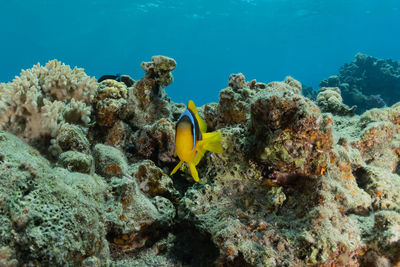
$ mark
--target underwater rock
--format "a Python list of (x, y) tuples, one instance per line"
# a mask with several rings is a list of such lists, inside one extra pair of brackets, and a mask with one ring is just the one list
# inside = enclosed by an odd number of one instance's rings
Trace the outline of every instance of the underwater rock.
[(90, 145), (88, 140), (86, 137), (86, 129), (73, 124), (66, 123), (61, 126), (57, 135), (54, 139), (51, 140), (51, 145), (49, 149), (53, 156), (56, 156), (63, 152), (70, 151), (75, 151), (84, 153), (88, 154), (90, 150)]
[(152, 200), (148, 198), (141, 192), (135, 180), (127, 176), (121, 178), (111, 177), (109, 184), (111, 194), (106, 202), (106, 215), (108, 239), (114, 249), (121, 250), (126, 252), (135, 250), (144, 246), (160, 235), (162, 231), (171, 226), (175, 211), (173, 204), (168, 200), (161, 197), (157, 197)]
[(165, 173), (150, 160), (143, 160), (129, 166), (129, 174), (137, 180), (140, 190), (149, 196), (153, 197), (158, 196), (163, 196), (168, 199), (174, 202), (177, 202), (180, 195), (178, 191), (173, 187), (173, 182), (170, 176)]
[[(2, 238), (0, 242), (0, 261), (7, 262), (7, 266), (28, 264), (49, 265), (71, 265), (93, 264), (97, 266), (109, 266), (110, 255), (108, 242), (126, 251), (141, 247), (157, 236), (157, 232), (170, 227), (175, 216), (175, 206), (167, 199), (157, 195), (151, 200), (140, 192), (135, 180), (128, 177), (117, 178), (113, 177), (109, 179), (108, 185), (97, 175), (87, 175), (68, 171), (62, 168), (51, 168), (47, 160), (40, 157), (38, 152), (10, 134), (0, 133), (0, 142), (1, 159), (0, 166), (1, 185), (0, 192), (0, 219), (1, 223), (0, 232)], [(97, 155), (104, 151), (111, 154), (115, 154), (115, 148), (97, 145), (95, 149)], [(77, 153), (87, 156), (81, 153), (72, 151), (62, 153), (59, 159), (63, 160), (65, 154)]]
[(393, 105), (400, 97), (400, 62), (394, 61), (390, 59), (385, 60), (358, 53), (353, 62), (344, 64), (339, 71), (339, 75), (330, 76), (327, 80), (322, 81), (320, 87), (339, 87), (342, 92), (344, 103), (351, 106), (357, 105), (356, 113), (361, 113), (369, 109)]
[(249, 141), (249, 130), (239, 126), (234, 127), (229, 127), (220, 129), (222, 136), (222, 141), (223, 153), (220, 154), (206, 153), (205, 158), (205, 164), (199, 164), (198, 168), (200, 175), (200, 182), (204, 183), (208, 180), (227, 180), (241, 178), (241, 179), (256, 180), (260, 179), (263, 166), (257, 165), (250, 156), (250, 151), (251, 145)]
[(162, 56), (153, 56), (152, 58), (152, 62), (142, 62), (141, 66), (142, 68), (146, 73), (146, 75), (156, 76), (157, 81), (161, 83), (162, 85), (166, 86), (172, 83), (173, 80), (172, 75), (170, 72), (173, 71), (176, 67), (176, 63), (174, 59), (168, 57)]
[(166, 94), (164, 87), (172, 83), (173, 77), (171, 73), (176, 67), (176, 62), (171, 58), (160, 56), (152, 56), (152, 62), (142, 62), (142, 68), (146, 73), (144, 77), (137, 82), (135, 84), (128, 92), (128, 109), (132, 117), (129, 123), (135, 127), (142, 127), (149, 124), (152, 124), (156, 121), (162, 118), (171, 118), (171, 111), (172, 109), (170, 101)]
[(165, 266), (167, 267), (182, 266), (181, 262), (176, 258), (170, 256), (173, 255), (182, 255), (182, 250), (180, 254), (174, 253), (176, 249), (177, 237), (170, 232), (166, 237), (162, 238), (151, 246), (146, 249), (138, 250), (133, 256), (132, 253), (126, 255), (120, 254), (118, 256), (113, 262), (113, 266), (117, 267), (136, 266)]
[(372, 206), (374, 210), (391, 210), (400, 211), (400, 197), (398, 193), (394, 188), (398, 188), (400, 185), (399, 176), (390, 172), (385, 169), (370, 166), (366, 166), (358, 169), (355, 173), (360, 187), (364, 190), (371, 196), (372, 200)]
[(241, 73), (237, 73), (239, 74), (231, 74), (230, 78), (229, 76), (228, 87), (230, 87), (234, 90), (245, 88), (246, 84), (247, 86), (244, 75)]
[(361, 266), (381, 267), (388, 267), (392, 266), (390, 262), (390, 260), (383, 256), (381, 256), (376, 252), (372, 250), (370, 250), (365, 253), (365, 254), (361, 259)]
[(372, 231), (373, 235), (371, 239), (370, 248), (375, 248), (381, 255), (385, 255), (387, 257), (393, 262), (399, 263), (400, 259), (400, 213), (393, 211), (378, 211), (375, 215), (375, 220), (374, 227)]
[[(368, 244), (366, 237), (371, 235), (373, 228), (367, 226), (371, 222), (361, 219), (370, 214), (371, 209), (378, 208), (375, 196), (362, 183), (361, 167), (372, 163), (355, 144), (353, 131), (360, 134), (360, 127), (366, 127), (368, 119), (355, 118), (342, 125), (346, 117), (332, 116), (321, 113), (317, 106), (300, 95), (302, 85), (288, 78), (286, 83), (271, 82), (265, 89), (257, 91), (250, 101), (251, 105), (251, 125), (239, 124), (234, 128), (222, 128), (224, 153), (217, 156), (206, 157), (208, 166), (199, 170), (208, 180), (213, 179), (211, 183), (189, 189), (181, 200), (178, 210), (179, 218), (191, 222), (202, 230), (210, 233), (213, 241), (220, 251), (218, 262), (229, 265), (238, 262), (245, 262), (252, 265), (280, 266), (284, 265), (291, 266), (300, 261), (309, 264), (319, 264), (356, 265), (364, 259), (359, 256)], [(385, 133), (389, 136), (395, 132), (384, 132), (376, 134), (384, 139), (375, 143), (380, 154), (385, 156), (382, 162), (386, 160), (393, 167), (398, 158), (393, 152), (397, 151), (395, 142), (391, 144), (385, 137)], [(267, 151), (273, 151), (282, 146), (289, 152), (276, 154), (269, 159), (262, 159), (257, 163), (252, 162), (253, 157), (262, 155), (253, 152), (255, 142), (255, 148), (264, 146)], [(270, 179), (277, 176), (282, 177), (294, 177), (294, 183), (271, 187)], [(393, 190), (380, 196), (391, 203), (389, 207), (396, 209), (398, 192)], [(395, 111), (386, 111), (386, 120), (391, 123), (399, 121)], [(210, 104), (205, 106), (205, 114), (218, 114), (215, 105)], [(295, 144), (302, 141), (299, 147), (289, 151), (285, 148), (286, 143)], [(394, 185), (397, 175), (392, 174), (388, 184)], [(264, 142), (259, 142), (272, 133), (277, 133)], [(293, 227), (297, 229), (294, 237), (292, 231), (284, 231)], [(339, 144), (334, 145), (334, 135)], [(397, 245), (391, 244), (391, 252)], [(316, 181), (310, 177), (320, 177)], [(393, 251), (389, 257), (393, 260)], [(385, 144), (380, 149), (378, 144)], [(346, 127), (354, 127), (351, 131)], [(336, 126), (336, 119), (340, 124)]]
[(110, 128), (105, 131), (105, 134), (103, 142), (106, 145), (112, 146), (122, 150), (126, 148), (130, 145), (130, 141), (129, 139), (132, 134), (133, 134), (131, 129), (128, 124), (122, 121), (118, 121)]
[[(341, 253), (335, 253), (338, 244), (345, 244), (348, 251), (341, 251), (344, 254), (356, 249), (361, 244), (356, 223), (342, 214), (340, 210), (331, 205), (335, 202), (334, 195), (327, 195), (322, 185), (311, 183), (287, 190), (281, 187), (268, 189), (259, 184), (239, 179), (225, 181), (217, 181), (211, 185), (205, 185), (195, 189), (189, 189), (180, 203), (178, 212), (181, 219), (190, 221), (202, 230), (210, 233), (212, 241), (219, 248), (220, 254), (219, 262), (231, 265), (235, 262), (244, 262), (250, 266), (291, 266), (300, 259), (309, 264), (333, 260)], [(297, 231), (290, 231), (294, 226)]]
[[(344, 82), (341, 75), (329, 79), (321, 90), (315, 103), (303, 96), (301, 83), (290, 76), (282, 82), (261, 83), (255, 80), (246, 81), (243, 74), (231, 74), (227, 88), (221, 90), (219, 103), (210, 103), (198, 108), (199, 115), (204, 117), (210, 132), (216, 130), (222, 134), (223, 154), (206, 153), (196, 167), (200, 177), (200, 182), (192, 185), (189, 171), (184, 168), (174, 178), (168, 175), (176, 160), (174, 156), (175, 122), (186, 107), (169, 99), (164, 88), (172, 82), (172, 73), (177, 63), (172, 59), (156, 55), (151, 62), (142, 63), (146, 76), (129, 86), (121, 82), (106, 80), (99, 84), (94, 83), (83, 100), (77, 92), (77, 101), (54, 89), (51, 94), (40, 93), (47, 99), (35, 103), (62, 107), (51, 129), (44, 123), (37, 138), (25, 140), (37, 146), (37, 151), (9, 133), (0, 132), (0, 264), (14, 266), (74, 265), (79, 266), (314, 266), (393, 266), (399, 265), (400, 164), (400, 103), (384, 108), (375, 108), (358, 115), (342, 101), (352, 85), (351, 81)], [(1, 84), (0, 108), (7, 113), (15, 109), (8, 103), (11, 87), (22, 92), (25, 111), (17, 111), (28, 118), (2, 121), (1, 128), (18, 133), (23, 138), (30, 134), (23, 125), (42, 113), (25, 113), (27, 92), (38, 92), (46, 87), (31, 72), (44, 72), (40, 77), (46, 81), (49, 70), (35, 67), (10, 84)], [(54, 67), (64, 70), (74, 90), (83, 89), (85, 76), (82, 70), (73, 72), (81, 78), (73, 80), (67, 67), (53, 62)], [(79, 110), (80, 102), (88, 106), (84, 121)], [(57, 158), (43, 158), (49, 147)], [(96, 121), (88, 125), (92, 105)]]
[(254, 93), (254, 91), (246, 88), (242, 88), (235, 90), (229, 87), (228, 88), (221, 90), (217, 110), (217, 114), (219, 115), (219, 119), (220, 123), (216, 127), (217, 129), (225, 126), (240, 123), (247, 122), (250, 108), (249, 101)]
[(82, 153), (75, 151), (68, 151), (61, 154), (60, 153), (58, 164), (59, 162), (59, 165), (68, 170), (72, 172), (89, 173), (90, 173), (93, 161), (93, 160), (92, 156)]
[(154, 204), (161, 216), (160, 220), (162, 224), (170, 226), (172, 225), (176, 214), (175, 206), (166, 198), (160, 196), (156, 196), (152, 199), (152, 203)]
[(109, 127), (113, 126), (116, 121), (124, 119), (127, 115), (127, 89), (124, 83), (113, 80), (108, 79), (101, 82), (98, 86), (95, 97), (95, 105), (96, 123), (100, 126), (104, 126)]
[(4, 247), (0, 247), (0, 266), (9, 267), (17, 267), (18, 265), (18, 260), (14, 258), (15, 256), (15, 251), (11, 250), (9, 247), (3, 246)]
[(400, 144), (399, 126), (400, 126), (398, 119), (400, 115), (398, 105), (394, 105), (393, 107), (380, 109), (372, 109), (359, 116), (355, 117), (351, 120), (340, 117), (335, 117), (335, 132), (338, 137), (337, 139), (342, 142), (344, 146), (351, 146), (359, 151), (363, 161), (367, 164), (374, 167), (383, 168), (388, 171), (396, 173), (399, 160)]
[(10, 265), (27, 266), (81, 265), (85, 259), (94, 256), (101, 260), (101, 266), (107, 266), (109, 262), (109, 255), (103, 210), (103, 193), (105, 189), (105, 184), (99, 176), (70, 172), (62, 168), (52, 168), (47, 160), (41, 157), (37, 151), (16, 137), (8, 133), (0, 132), (0, 149), (2, 156), (0, 163), (0, 222), (0, 251), (0, 261), (7, 261)]
[(102, 144), (98, 144), (94, 147), (93, 154), (94, 160), (96, 173), (102, 176), (107, 178), (116, 177), (121, 177), (127, 173), (128, 166), (124, 155), (121, 151), (114, 147), (108, 146)]
[(290, 173), (307, 176), (317, 176), (323, 173), (326, 168), (328, 157), (328, 153), (331, 148), (333, 143), (332, 128), (333, 123), (332, 119), (329, 115), (321, 113), (318, 107), (310, 100), (301, 95), (301, 85), (291, 80), (284, 82), (273, 82), (267, 85), (267, 89), (259, 91), (254, 97), (251, 107), (251, 126), (250, 130), (256, 140), (254, 154), (257, 160), (281, 172)]
[(250, 89), (249, 84), (246, 82), (243, 73), (232, 74), (229, 79), (227, 88), (221, 90), (219, 96), (219, 101), (217, 105), (214, 103), (206, 104), (203, 110), (205, 120), (209, 128), (213, 130), (241, 123), (246, 123), (249, 119), (250, 101), (255, 93), (255, 89)]
[(316, 98), (317, 99), (317, 103), (322, 112), (328, 112), (337, 115), (347, 116), (345, 115), (352, 116), (354, 113), (355, 108), (356, 110), (356, 106), (351, 107), (351, 108), (344, 104), (343, 103), (343, 98), (342, 100), (340, 89), (337, 87), (322, 87), (319, 92)]
[(302, 88), (302, 94), (306, 97), (314, 101), (318, 100), (317, 99), (318, 91), (313, 89), (313, 87), (309, 86), (307, 86), (303, 85)]
[(168, 119), (160, 119), (152, 124), (144, 126), (135, 133), (132, 137), (132, 143), (135, 149), (136, 153), (136, 157), (144, 159), (150, 159), (155, 162), (168, 163), (175, 162), (176, 160), (173, 156), (174, 150), (175, 128), (175, 124)]
[[(360, 235), (357, 222), (345, 214), (348, 213), (367, 213), (371, 203), (371, 198), (364, 190), (359, 188), (355, 178), (351, 173), (349, 154), (346, 150), (337, 147), (337, 151), (328, 162), (324, 174), (318, 179), (303, 178), (288, 186), (271, 186), (262, 180), (256, 180), (257, 171), (250, 172), (239, 167), (239, 161), (233, 156), (232, 151), (225, 151), (235, 163), (236, 167), (227, 167), (232, 170), (225, 176), (218, 174), (210, 184), (201, 185), (189, 189), (181, 200), (178, 210), (179, 218), (191, 222), (202, 230), (210, 233), (213, 241), (220, 251), (220, 257), (218, 261), (229, 265), (237, 262), (245, 262), (252, 266), (291, 266), (299, 261), (309, 264), (325, 263), (330, 264), (358, 263), (356, 256), (362, 246)], [(211, 164), (210, 168), (216, 167)], [(292, 232), (293, 227), (297, 229)]]

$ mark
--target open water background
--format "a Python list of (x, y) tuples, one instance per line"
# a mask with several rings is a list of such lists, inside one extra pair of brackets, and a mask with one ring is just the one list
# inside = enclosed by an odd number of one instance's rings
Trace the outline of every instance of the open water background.
[(242, 72), (248, 80), (256, 79), (262, 82), (281, 80), (287, 75), (291, 75), (306, 85), (311, 85), (316, 89), (322, 79), (337, 73), (340, 66), (353, 60), (355, 53), (360, 52), (382, 58), (400, 59), (400, 0), (252, 0), (198, 0), (176, 1), (138, 0), (110, 1), (106, 0), (90, 1), (9, 0), (1, 2), (0, 17), (0, 82), (10, 81), (23, 69), (29, 68), (38, 62), (44, 64), (49, 60), (55, 58), (73, 66), (83, 67), (88, 75), (98, 78), (104, 74), (123, 73), (140, 80), (144, 73), (139, 66), (142, 61), (150, 61), (152, 55), (160, 54), (173, 57), (179, 65), (174, 72), (174, 83), (165, 89), (173, 101), (187, 103), (188, 99), (193, 99), (197, 105), (218, 101), (219, 90), (226, 87), (230, 73)]

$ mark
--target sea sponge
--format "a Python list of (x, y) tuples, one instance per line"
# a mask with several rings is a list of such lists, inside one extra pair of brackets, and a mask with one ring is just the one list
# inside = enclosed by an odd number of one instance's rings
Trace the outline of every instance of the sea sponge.
[(43, 67), (39, 63), (30, 69), (24, 70), (11, 83), (0, 83), (0, 130), (12, 132), (30, 143), (35, 139), (45, 135), (56, 136), (61, 125), (66, 122), (77, 124), (86, 125), (90, 122), (91, 104), (93, 98), (93, 94), (97, 86), (96, 80), (87, 76), (81, 68), (76, 68), (72, 69), (67, 65), (56, 60), (51, 60)]

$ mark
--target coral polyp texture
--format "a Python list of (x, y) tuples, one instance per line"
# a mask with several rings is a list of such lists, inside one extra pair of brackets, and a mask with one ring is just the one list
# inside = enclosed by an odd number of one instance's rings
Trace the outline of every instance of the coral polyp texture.
[(96, 80), (87, 76), (81, 68), (76, 68), (72, 69), (68, 66), (56, 60), (51, 60), (44, 66), (37, 64), (30, 69), (24, 70), (10, 83), (0, 83), (0, 129), (12, 132), (27, 141), (31, 141), (36, 138), (45, 135), (56, 136), (59, 128), (63, 123), (87, 124), (90, 122), (91, 104), (97, 84)]
[[(73, 69), (55, 60), (22, 72), (10, 83), (0, 85), (0, 266), (400, 266), (400, 104), (387, 99), (382, 90), (379, 98), (374, 88), (364, 89), (364, 81), (388, 67), (392, 78), (396, 76), (396, 63), (378, 60), (358, 54), (355, 61), (341, 70), (341, 76), (328, 79), (317, 95), (315, 102), (303, 96), (301, 83), (288, 75), (284, 81), (264, 83), (246, 79), (242, 73), (231, 75), (225, 88), (219, 92), (219, 103), (210, 103), (198, 108), (199, 115), (206, 120), (208, 131), (219, 131), (222, 136), (223, 153), (215, 154), (208, 152), (196, 167), (200, 177), (199, 183), (194, 183), (190, 171), (184, 168), (173, 177), (168, 175), (177, 163), (174, 154), (175, 123), (186, 106), (168, 99), (166, 86), (171, 85), (176, 62), (172, 58), (156, 56), (141, 65), (145, 73), (143, 78), (136, 81), (124, 74), (124, 82), (105, 80), (99, 83), (78, 68)], [(365, 98), (385, 101), (388, 106), (370, 109), (359, 115), (355, 114), (357, 102), (347, 101), (361, 95)], [(382, 86), (397, 84), (393, 80), (382, 80)]]

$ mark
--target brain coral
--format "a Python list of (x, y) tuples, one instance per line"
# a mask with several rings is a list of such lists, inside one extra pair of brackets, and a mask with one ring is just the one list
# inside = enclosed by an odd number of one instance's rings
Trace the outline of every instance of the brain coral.
[(56, 60), (51, 60), (45, 66), (41, 66), (39, 63), (30, 69), (24, 70), (11, 83), (0, 83), (0, 130), (12, 132), (30, 143), (38, 137), (45, 135), (50, 135), (54, 137), (62, 124), (66, 122), (85, 125), (90, 121), (91, 108), (90, 104), (93, 99), (93, 95), (97, 85), (96, 80), (86, 75), (81, 67), (72, 69), (68, 66)]

